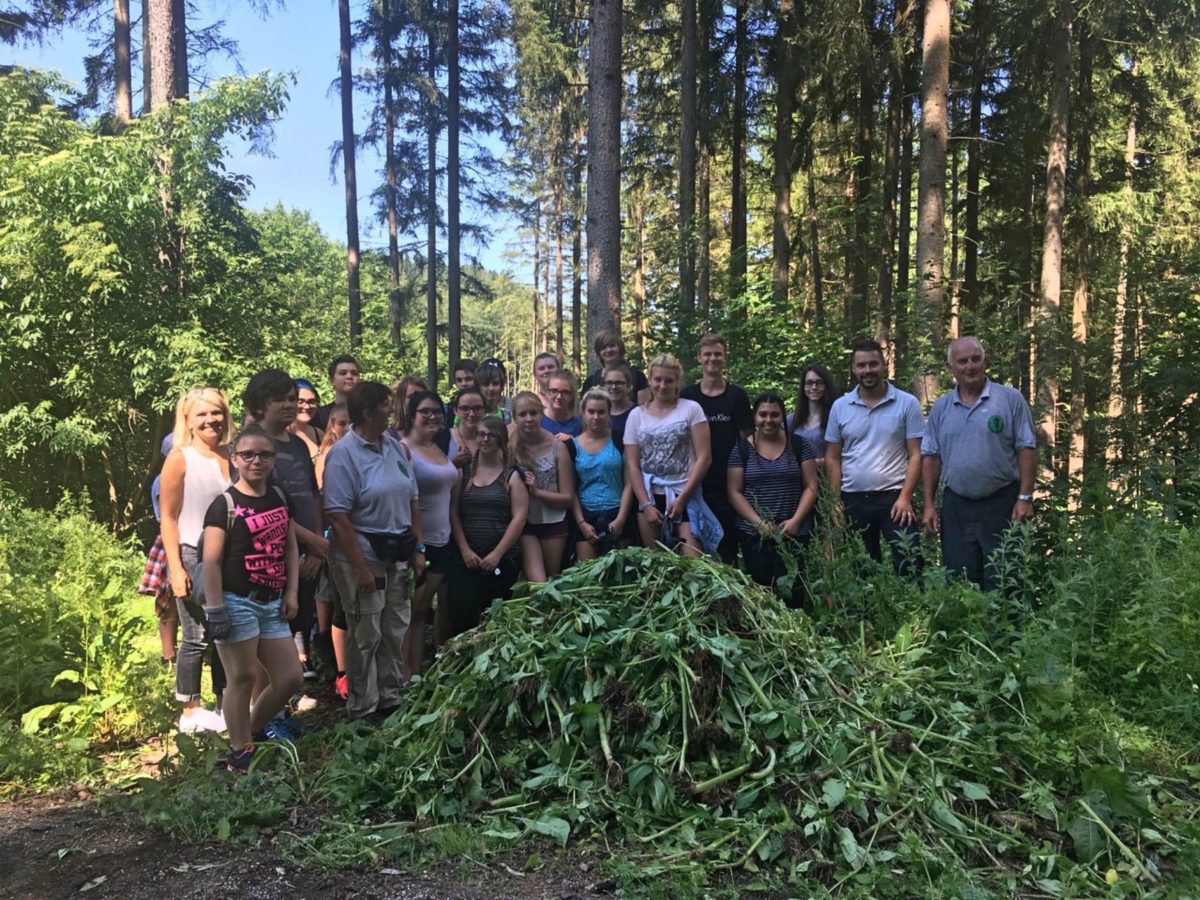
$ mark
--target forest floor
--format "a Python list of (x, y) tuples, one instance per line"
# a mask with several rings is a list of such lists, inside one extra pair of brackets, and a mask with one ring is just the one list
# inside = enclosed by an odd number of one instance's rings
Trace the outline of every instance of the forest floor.
[(148, 900), (240, 897), (248, 900), (369, 897), (402, 900), (491, 900), (495, 898), (543, 898), (573, 900), (608, 894), (607, 885), (594, 883), (599, 873), (589, 873), (591, 866), (568, 855), (547, 855), (538, 870), (525, 873), (498, 860), (483, 864), (445, 864), (420, 872), (403, 872), (394, 868), (335, 870), (299, 867), (283, 859), (267, 839), (258, 848), (232, 844), (198, 845), (181, 843), (166, 834), (148, 827), (129, 811), (79, 790), (0, 803), (0, 898), (122, 898)]

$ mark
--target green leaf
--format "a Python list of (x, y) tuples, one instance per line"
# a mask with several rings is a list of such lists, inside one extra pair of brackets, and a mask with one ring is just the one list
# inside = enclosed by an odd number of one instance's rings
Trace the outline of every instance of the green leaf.
[(831, 809), (836, 809), (845, 799), (847, 792), (847, 788), (845, 783), (839, 779), (835, 779), (831, 778), (826, 780), (822, 786), (822, 797), (827, 807)]
[(854, 834), (847, 827), (839, 827), (838, 832), (838, 845), (844, 859), (855, 870), (861, 868), (867, 859), (867, 854), (859, 844)]
[(987, 788), (981, 784), (965, 781), (960, 781), (959, 784), (965, 798), (974, 801), (990, 801), (991, 797)]
[(559, 845), (565, 847), (570, 835), (570, 825), (566, 820), (556, 816), (547, 814), (536, 820), (525, 818), (520, 819), (527, 827), (529, 831), (549, 837), (556, 841)]

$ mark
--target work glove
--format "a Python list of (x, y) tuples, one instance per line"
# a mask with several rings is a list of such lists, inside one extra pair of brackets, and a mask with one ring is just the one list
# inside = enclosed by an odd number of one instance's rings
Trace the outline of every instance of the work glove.
[(209, 640), (223, 640), (228, 637), (232, 630), (232, 623), (227, 609), (223, 606), (207, 607), (205, 611), (206, 630)]

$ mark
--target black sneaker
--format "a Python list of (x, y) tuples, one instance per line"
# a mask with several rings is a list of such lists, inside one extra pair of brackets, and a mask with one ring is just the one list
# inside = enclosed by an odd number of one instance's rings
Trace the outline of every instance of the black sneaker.
[(318, 677), (317, 671), (311, 659), (307, 658), (301, 661), (302, 667), (302, 672), (303, 680), (308, 681), (315, 681)]
[(229, 772), (240, 774), (246, 774), (249, 770), (255, 752), (255, 748), (253, 744), (249, 744), (240, 751), (236, 751), (231, 748), (229, 754), (227, 764), (227, 768)]

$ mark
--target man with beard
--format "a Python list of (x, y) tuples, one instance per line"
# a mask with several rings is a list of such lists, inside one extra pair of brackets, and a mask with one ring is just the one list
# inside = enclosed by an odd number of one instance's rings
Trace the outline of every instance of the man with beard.
[[(987, 375), (987, 357), (980, 341), (971, 335), (953, 340), (947, 352), (948, 365), (957, 387), (934, 402), (922, 443), (925, 506), (923, 524), (931, 534), (941, 533), (942, 559), (947, 569), (964, 573), (968, 580), (988, 591), (998, 586), (999, 564), (1006, 562), (995, 555), (999, 550), (1016, 550), (1015, 545), (1004, 546), (1003, 536), (1011, 523), (1024, 521), (1033, 515), (1033, 492), (1037, 462), (1036, 439), (1028, 403), (1018, 390), (992, 382)], [(941, 515), (933, 501), (939, 480), (943, 487)]]
[(882, 560), (881, 537), (890, 545), (893, 565), (900, 574), (917, 574), (921, 565), (917, 525), (918, 518), (911, 501), (921, 475), (921, 439), (925, 428), (919, 403), (913, 395), (898, 389), (886, 380), (882, 346), (874, 340), (861, 339), (852, 346), (851, 369), (858, 386), (834, 402), (827, 427), (825, 469), (835, 496), (840, 495), (844, 515), (851, 526), (861, 531), (869, 553), (876, 561)]

